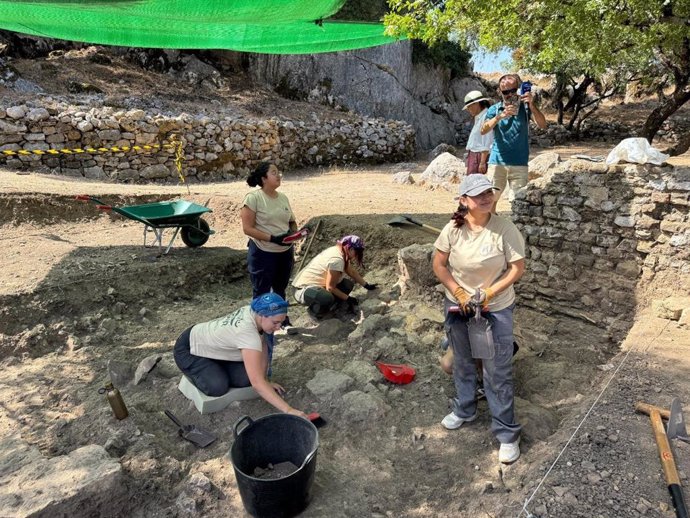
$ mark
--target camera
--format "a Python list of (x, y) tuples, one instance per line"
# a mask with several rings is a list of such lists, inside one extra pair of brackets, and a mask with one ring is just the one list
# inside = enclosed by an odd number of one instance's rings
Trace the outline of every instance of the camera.
[(532, 83), (528, 81), (523, 81), (519, 89), (518, 93), (520, 96), (532, 91)]

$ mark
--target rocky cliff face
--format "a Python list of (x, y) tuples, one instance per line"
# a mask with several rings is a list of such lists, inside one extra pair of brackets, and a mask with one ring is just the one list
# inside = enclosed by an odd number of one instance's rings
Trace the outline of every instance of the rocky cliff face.
[(476, 78), (451, 78), (448, 69), (413, 62), (411, 42), (406, 41), (374, 48), (340, 53), (295, 56), (273, 55), (251, 55), (249, 59), (249, 72), (254, 79), (269, 85), (285, 94), (351, 110), (365, 115), (405, 121), (415, 128), (418, 149), (430, 149), (441, 143), (465, 144), (470, 127), (470, 117), (462, 109), (464, 95), (471, 90), (483, 88)]

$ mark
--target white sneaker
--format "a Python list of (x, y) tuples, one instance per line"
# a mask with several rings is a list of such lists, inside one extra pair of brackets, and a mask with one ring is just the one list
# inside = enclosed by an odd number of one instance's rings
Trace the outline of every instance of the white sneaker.
[(459, 428), (463, 423), (470, 422), (474, 421), (478, 416), (477, 412), (472, 416), (468, 418), (461, 418), (457, 416), (452, 412), (445, 416), (441, 423), (446, 429), (453, 430)]
[(498, 457), (499, 462), (507, 464), (515, 462), (520, 456), (519, 440), (511, 443), (501, 443), (499, 450)]

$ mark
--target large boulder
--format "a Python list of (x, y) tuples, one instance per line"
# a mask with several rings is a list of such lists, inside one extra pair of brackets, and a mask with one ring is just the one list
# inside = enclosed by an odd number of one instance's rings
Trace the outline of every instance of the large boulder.
[(531, 180), (543, 177), (547, 171), (553, 168), (561, 162), (561, 158), (559, 154), (555, 152), (545, 152), (538, 155), (528, 163), (529, 176), (529, 180)]
[(446, 152), (440, 155), (429, 164), (418, 180), (418, 184), (431, 188), (442, 188), (451, 191), (455, 191), (457, 183), (458, 185), (466, 173), (466, 168), (463, 161), (450, 153)]
[(96, 445), (83, 446), (66, 455), (49, 458), (43, 457), (37, 448), (28, 445), (17, 436), (10, 436), (0, 441), (0, 478), (3, 489), (0, 493), (0, 516), (52, 517), (57, 516), (91, 516), (112, 517), (125, 515), (126, 487), (122, 479), (122, 468), (118, 461), (112, 458), (103, 447)]

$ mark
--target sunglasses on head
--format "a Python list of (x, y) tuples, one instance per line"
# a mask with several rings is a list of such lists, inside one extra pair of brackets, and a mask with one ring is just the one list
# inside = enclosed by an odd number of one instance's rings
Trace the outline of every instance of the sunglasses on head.
[(511, 95), (518, 92), (518, 88), (513, 88), (511, 89), (505, 90), (501, 90), (501, 93), (504, 95)]

